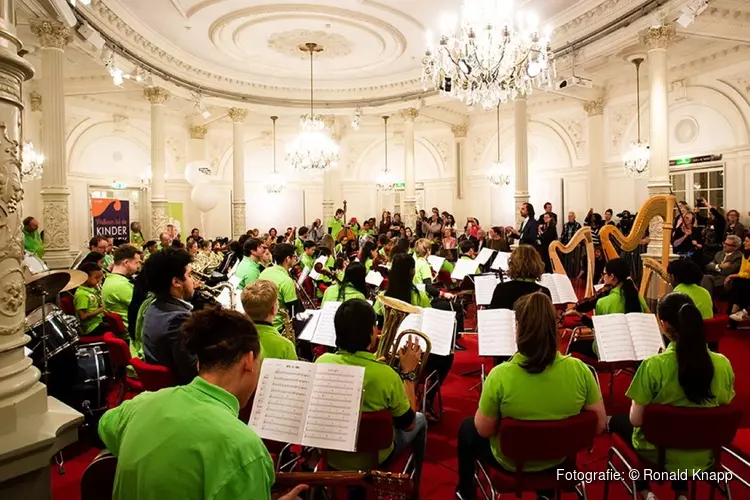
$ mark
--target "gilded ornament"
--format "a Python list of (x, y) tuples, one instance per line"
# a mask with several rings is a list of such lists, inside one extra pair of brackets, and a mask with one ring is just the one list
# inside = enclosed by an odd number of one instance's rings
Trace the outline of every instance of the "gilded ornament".
[(467, 136), (468, 130), (468, 124), (463, 124), (459, 125), (455, 125), (451, 126), (451, 131), (453, 134), (455, 138), (464, 138)]
[(160, 234), (166, 230), (168, 224), (167, 209), (167, 202), (151, 201), (151, 230), (152, 238), (156, 239)]
[(589, 101), (584, 103), (583, 107), (585, 112), (590, 116), (598, 116), (603, 114), (604, 106), (605, 105), (603, 96), (593, 101)]
[(645, 45), (649, 50), (666, 49), (670, 42), (674, 40), (676, 36), (675, 28), (672, 24), (668, 25), (652, 26), (641, 33), (640, 38), (641, 43)]
[(415, 119), (419, 116), (419, 111), (414, 108), (408, 108), (400, 112), (405, 123), (414, 123)]
[(69, 28), (61, 23), (44, 20), (33, 19), (29, 22), (32, 33), (40, 39), (43, 48), (52, 48), (63, 49), (72, 42), (74, 38)]
[(25, 288), (23, 276), (21, 269), (17, 268), (7, 272), (0, 280), (0, 287), (3, 289), (0, 292), (0, 312), (6, 316), (12, 317), (16, 315), (23, 306), (25, 302)]
[(69, 242), (69, 211), (67, 198), (60, 200), (50, 200), (45, 197), (43, 205), (43, 218), (45, 223), (44, 240), (46, 250), (51, 251), (55, 250), (69, 252), (70, 247)]
[(145, 98), (153, 105), (161, 105), (165, 103), (170, 97), (170, 93), (165, 89), (161, 87), (155, 86), (144, 88), (143, 93)]
[(29, 99), (32, 112), (42, 111), (42, 97), (40, 93), (36, 91), (32, 91), (29, 95)]
[(243, 123), (246, 118), (247, 118), (248, 114), (248, 110), (240, 108), (229, 108), (228, 115), (234, 123)]
[(201, 140), (204, 139), (207, 133), (207, 127), (199, 125), (189, 127), (189, 134), (191, 139), (197, 139)]

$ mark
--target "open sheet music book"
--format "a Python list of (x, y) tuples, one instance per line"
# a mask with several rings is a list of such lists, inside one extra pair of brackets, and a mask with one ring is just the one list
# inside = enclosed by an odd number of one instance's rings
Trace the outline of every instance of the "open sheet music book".
[[(426, 308), (419, 314), (409, 314), (402, 322), (397, 331), (397, 336), (402, 332), (406, 330), (415, 330), (425, 334), (430, 340), (432, 354), (446, 356), (451, 353), (454, 343), (454, 335), (456, 323), (456, 315), (455, 311), (446, 311), (430, 308)], [(404, 337), (398, 347), (400, 349), (408, 341), (407, 337)], [(426, 346), (421, 338), (417, 338), (423, 350)]]
[(380, 287), (384, 279), (381, 273), (372, 269), (366, 276), (365, 281), (366, 283), (376, 287)]
[(300, 340), (305, 340), (315, 344), (336, 347), (336, 336), (334, 322), (334, 318), (337, 310), (342, 302), (326, 302), (319, 311), (313, 311), (312, 318), (305, 326), (299, 337)]
[(493, 256), (496, 251), (486, 247), (481, 249), (475, 260), (480, 265), (485, 265)]
[(355, 451), (360, 417), (360, 408), (363, 390), (364, 367), (332, 364), (316, 364), (305, 362), (274, 359), (265, 359), (262, 364), (259, 381), (250, 418), (249, 424), (261, 438), (319, 448), (351, 452)]
[(490, 267), (491, 270), (499, 270), (507, 272), (509, 268), (509, 260), (511, 253), (507, 252), (497, 252), (497, 253)]
[(464, 279), (467, 275), (473, 275), (477, 274), (478, 262), (474, 260), (459, 258), (455, 264), (454, 269), (451, 275), (451, 279), (460, 281)]
[(500, 279), (496, 275), (479, 275), (474, 278), (476, 303), (478, 305), (488, 305), (491, 303), (495, 288), (500, 283)]
[(429, 255), (426, 260), (427, 260), (431, 267), (434, 272), (438, 273), (441, 269), (445, 260), (445, 258), (434, 255)]
[(638, 313), (620, 314), (596, 315), (592, 317), (600, 360), (605, 362), (628, 361), (639, 361), (656, 354), (664, 347), (661, 331), (654, 314)]
[(553, 304), (558, 304), (577, 303), (578, 299), (571, 282), (568, 276), (564, 274), (542, 274), (539, 284), (547, 288), (550, 292)]
[(316, 272), (314, 268), (316, 264), (320, 264), (324, 266), (324, 268), (327, 261), (329, 257), (322, 255), (315, 261), (313, 265), (313, 269), (310, 270), (309, 274), (310, 278), (314, 280), (318, 280), (321, 276), (321, 274), (317, 272)]
[(480, 356), (511, 356), (517, 351), (516, 338), (516, 327), (515, 312), (507, 309), (495, 309), (491, 310), (477, 310), (478, 352)]

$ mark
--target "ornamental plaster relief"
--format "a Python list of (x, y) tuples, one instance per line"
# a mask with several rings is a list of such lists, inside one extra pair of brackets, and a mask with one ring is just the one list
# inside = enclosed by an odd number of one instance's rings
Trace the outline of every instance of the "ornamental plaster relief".
[(574, 148), (575, 158), (579, 160), (582, 159), (585, 148), (586, 142), (584, 138), (584, 123), (582, 119), (574, 118), (562, 118), (564, 119), (550, 120), (560, 126), (569, 137)]
[(619, 151), (621, 147), (621, 143), (625, 132), (632, 119), (635, 114), (637, 105), (634, 102), (617, 106), (613, 106), (609, 108), (609, 133), (611, 140), (612, 151)]

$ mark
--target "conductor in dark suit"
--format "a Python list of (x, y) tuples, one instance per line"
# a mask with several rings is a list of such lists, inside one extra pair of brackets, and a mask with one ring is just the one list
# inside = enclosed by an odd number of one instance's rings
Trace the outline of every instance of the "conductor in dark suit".
[(529, 203), (523, 203), (520, 210), (520, 214), (524, 218), (518, 230), (514, 228), (510, 227), (507, 228), (509, 233), (520, 239), (519, 240), (519, 244), (527, 244), (536, 247), (538, 246), (537, 240), (538, 236), (538, 225), (536, 219), (533, 205)]

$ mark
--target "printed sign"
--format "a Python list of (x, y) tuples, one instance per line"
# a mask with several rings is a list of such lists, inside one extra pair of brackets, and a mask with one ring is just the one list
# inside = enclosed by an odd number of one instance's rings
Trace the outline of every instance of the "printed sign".
[(91, 209), (93, 220), (93, 236), (101, 236), (115, 240), (122, 240), (129, 241), (129, 201), (125, 200), (95, 198), (91, 200)]

